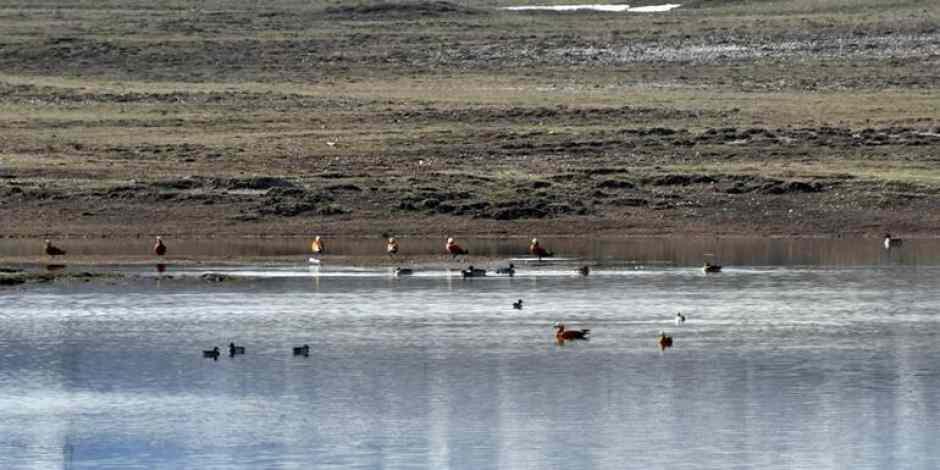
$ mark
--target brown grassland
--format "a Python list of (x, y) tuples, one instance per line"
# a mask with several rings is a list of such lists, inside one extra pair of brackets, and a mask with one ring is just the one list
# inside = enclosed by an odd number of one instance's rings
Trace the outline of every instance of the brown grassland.
[(632, 14), (509, 12), (497, 8), (521, 1), (186, 1), (50, 1), (0, 0), (0, 237), (179, 235), (292, 236), (314, 233), (351, 236), (406, 235), (596, 235), (703, 234), (817, 236), (899, 234), (932, 236), (940, 218), (940, 3), (909, 0), (692, 0), (670, 13)]

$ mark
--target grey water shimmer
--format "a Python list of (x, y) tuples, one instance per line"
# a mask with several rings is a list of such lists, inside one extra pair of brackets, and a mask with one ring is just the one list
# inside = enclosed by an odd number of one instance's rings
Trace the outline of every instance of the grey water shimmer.
[[(939, 469), (940, 375), (940, 267), (883, 266), (833, 268), (736, 268), (708, 276), (692, 268), (599, 271), (586, 278), (550, 268), (510, 278), (461, 279), (438, 271), (397, 280), (385, 271), (298, 268), (266, 272), (241, 269), (235, 282), (212, 284), (143, 278), (108, 284), (63, 283), (0, 291), (0, 469), (304, 468), (428, 469), (665, 468), (791, 468)], [(591, 341), (556, 345), (550, 327), (555, 320), (594, 332)], [(247, 347), (247, 355), (215, 361), (201, 357), (201, 350), (231, 342)], [(675, 347), (660, 353), (654, 340), (661, 329), (675, 336)], [(292, 357), (291, 346), (310, 344), (310, 357)], [(681, 327), (672, 322), (677, 311), (689, 318)], [(510, 307), (519, 297), (526, 301), (522, 311)]]

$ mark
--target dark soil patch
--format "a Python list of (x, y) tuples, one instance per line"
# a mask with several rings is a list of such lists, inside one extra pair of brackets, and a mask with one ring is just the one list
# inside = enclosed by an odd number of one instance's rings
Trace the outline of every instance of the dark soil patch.
[(621, 198), (610, 201), (610, 205), (625, 207), (643, 207), (649, 205), (649, 201), (647, 199), (639, 198)]
[(707, 175), (691, 174), (668, 174), (642, 180), (644, 184), (650, 184), (656, 186), (686, 186), (696, 184), (711, 184), (716, 183), (715, 179)]
[(332, 17), (337, 18), (364, 19), (413, 19), (437, 17), (448, 17), (470, 15), (480, 15), (489, 14), (485, 10), (467, 7), (443, 1), (424, 1), (420, 2), (388, 2), (327, 8), (325, 12)]
[(322, 192), (313, 193), (299, 188), (289, 188), (279, 187), (270, 190), (265, 196), (264, 200), (254, 208), (254, 215), (261, 216), (266, 216), (270, 215), (282, 217), (294, 217), (302, 215), (311, 215), (330, 216), (348, 213), (347, 210), (333, 203), (334, 198), (330, 194)]
[[(389, 122), (398, 123), (449, 122), (499, 124), (518, 123), (567, 124), (576, 123), (583, 124), (588, 123), (605, 124), (618, 123), (622, 124), (663, 120), (698, 119), (717, 119), (732, 116), (737, 111), (689, 111), (670, 108), (636, 107), (632, 106), (614, 107), (587, 107), (575, 108), (562, 105), (555, 107), (518, 107), (504, 108), (492, 107), (472, 109), (455, 109), (425, 108), (390, 113), (385, 117)], [(643, 135), (673, 135), (675, 130), (659, 128), (640, 131)]]
[(632, 189), (637, 188), (635, 184), (631, 182), (622, 180), (612, 180), (604, 180), (596, 184), (596, 188), (611, 189)]
[(729, 194), (741, 194), (758, 193), (770, 195), (777, 195), (807, 193), (816, 193), (828, 191), (834, 185), (839, 184), (838, 182), (830, 181), (824, 182), (814, 181), (810, 182), (794, 180), (786, 181), (771, 178), (757, 177), (737, 177), (732, 184), (724, 186), (718, 188), (719, 191)]

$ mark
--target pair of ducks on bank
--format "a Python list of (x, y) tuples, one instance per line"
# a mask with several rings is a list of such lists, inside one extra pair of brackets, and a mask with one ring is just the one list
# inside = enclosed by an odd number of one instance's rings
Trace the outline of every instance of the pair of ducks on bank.
[[(238, 346), (233, 343), (229, 343), (229, 356), (233, 357), (237, 355), (244, 355), (247, 349), (243, 346)], [(294, 356), (309, 356), (309, 345), (305, 344), (303, 346), (297, 347), (293, 347), (292, 351)], [(203, 350), (203, 357), (218, 360), (221, 353), (217, 346), (210, 350)]]
[[(51, 257), (62, 256), (66, 255), (67, 252), (63, 249), (52, 244), (51, 240), (46, 239), (45, 242), (45, 254)], [(167, 252), (167, 248), (161, 237), (157, 236), (152, 250), (155, 255), (160, 256), (164, 256)]]
[[(533, 238), (529, 247), (529, 252), (540, 260), (545, 257), (551, 257), (555, 255), (541, 246), (537, 238)], [(449, 237), (445, 245), (445, 250), (453, 257), (465, 255), (469, 255), (469, 251), (456, 243), (452, 237)], [(396, 246), (396, 253), (397, 251), (397, 244)]]
[[(311, 251), (318, 256), (326, 254), (326, 245), (324, 240), (319, 236), (315, 236), (314, 240), (311, 243)], [(386, 253), (390, 256), (396, 255), (400, 248), (399, 242), (393, 237), (388, 237), (386, 244)]]

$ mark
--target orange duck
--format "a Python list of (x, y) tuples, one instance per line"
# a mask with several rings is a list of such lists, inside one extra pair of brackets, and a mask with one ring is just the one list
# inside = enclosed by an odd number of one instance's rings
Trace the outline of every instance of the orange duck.
[(65, 255), (66, 251), (57, 247), (53, 245), (51, 241), (47, 239), (45, 242), (45, 253), (49, 256), (54, 258), (56, 256)]
[(668, 348), (672, 347), (673, 343), (672, 337), (665, 334), (665, 332), (661, 332), (657, 339), (657, 342), (661, 350), (664, 350)]
[(546, 250), (541, 246), (536, 238), (533, 238), (529, 248), (530, 253), (535, 256), (539, 258), (540, 262), (543, 257), (552, 257), (554, 254)]
[(469, 254), (468, 250), (464, 249), (459, 245), (455, 243), (453, 238), (448, 238), (447, 242), (445, 247), (448, 253), (454, 258), (459, 255), (467, 255)]
[(325, 245), (320, 236), (316, 236), (314, 240), (312, 241), (311, 245), (311, 249), (314, 254), (318, 256), (325, 253)]
[(587, 340), (591, 329), (571, 330), (567, 330), (564, 324), (560, 323), (555, 323), (554, 327), (556, 330), (555, 336), (556, 340), (560, 342), (570, 340)]
[(388, 238), (386, 249), (388, 255), (392, 256), (397, 254), (399, 250), (399, 244), (397, 240), (393, 237)]
[(167, 247), (163, 242), (161, 236), (156, 236), (156, 242), (153, 248), (153, 252), (158, 256), (164, 256), (167, 251)]

